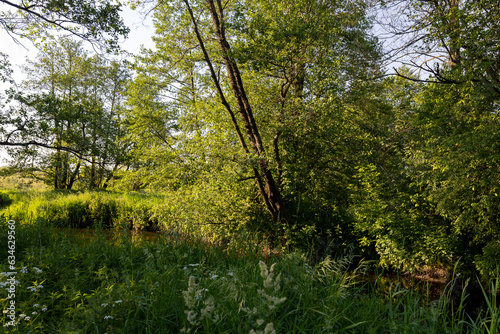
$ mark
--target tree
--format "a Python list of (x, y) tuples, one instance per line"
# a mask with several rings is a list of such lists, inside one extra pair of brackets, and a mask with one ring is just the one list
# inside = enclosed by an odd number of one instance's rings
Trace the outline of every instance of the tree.
[[(203, 163), (210, 160), (234, 167), (241, 185), (255, 179), (262, 205), (281, 226), (293, 226), (303, 212), (294, 204), (310, 197), (313, 206), (306, 215), (313, 226), (316, 220), (313, 209), (324, 204), (325, 225), (331, 224), (326, 218), (338, 206), (332, 203), (332, 199), (345, 201), (345, 196), (338, 190), (347, 188), (345, 180), (338, 177), (348, 170), (348, 153), (335, 149), (344, 148), (350, 130), (355, 127), (349, 119), (350, 107), (360, 98), (364, 79), (377, 71), (377, 42), (368, 36), (369, 22), (363, 2), (351, 1), (332, 3), (310, 0), (294, 4), (268, 1), (222, 3), (214, 1), (163, 2), (155, 8), (157, 52), (145, 52), (138, 60), (139, 75), (131, 90), (148, 97), (148, 103), (135, 97), (137, 108), (134, 115), (147, 119), (147, 114), (141, 106), (158, 110), (159, 121), (146, 122), (158, 133), (163, 133), (165, 153), (170, 144), (177, 153), (197, 138), (218, 133), (219, 145), (204, 140), (205, 150), (197, 150), (196, 157)], [(191, 133), (189, 143), (181, 141), (183, 130)], [(182, 159), (195, 156), (192, 152), (182, 152)], [(335, 186), (329, 186), (327, 180), (335, 175)], [(191, 130), (186, 129), (182, 121), (191, 121)], [(328, 140), (336, 142), (331, 148), (324, 142)], [(221, 107), (227, 115), (223, 122)], [(294, 208), (292, 215), (286, 207)], [(276, 232), (275, 224), (268, 224)], [(312, 167), (314, 174), (307, 172)]]
[(15, 155), (19, 167), (26, 167), (26, 161), (32, 167), (46, 166), (55, 189), (70, 189), (80, 175), (82, 170), (86, 173), (87, 183), (90, 188), (104, 186), (112, 175), (109, 167), (114, 170), (123, 163), (126, 152), (118, 141), (124, 135), (120, 121), (121, 94), (128, 76), (127, 72), (117, 63), (108, 63), (95, 56), (91, 57), (84, 51), (81, 43), (63, 37), (58, 43), (54, 42), (46, 45), (36, 61), (30, 62), (26, 69), (29, 79), (25, 84), (25, 93), (11, 93), (12, 99), (18, 103), (10, 105), (10, 111), (2, 121), (3, 145), (13, 147), (21, 147), (21, 149), (11, 149), (11, 154)]
[[(499, 44), (500, 28), (497, 23), (500, 18), (500, 8), (497, 1), (491, 0), (421, 0), (401, 1), (384, 1), (386, 7), (399, 22), (383, 22), (396, 37), (409, 36), (407, 41), (403, 40), (400, 46), (392, 50), (392, 59), (398, 59), (408, 65), (430, 74), (429, 80), (444, 83), (463, 83), (470, 81), (483, 84), (500, 96), (500, 53)], [(393, 15), (396, 11), (400, 15)]]

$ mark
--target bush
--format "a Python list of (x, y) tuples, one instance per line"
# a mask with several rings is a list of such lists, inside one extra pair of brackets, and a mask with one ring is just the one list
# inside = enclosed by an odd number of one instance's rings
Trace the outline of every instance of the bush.
[(483, 254), (476, 256), (475, 264), (477, 269), (480, 272), (482, 279), (489, 280), (499, 276), (500, 270), (500, 241), (496, 240), (488, 243), (483, 249)]

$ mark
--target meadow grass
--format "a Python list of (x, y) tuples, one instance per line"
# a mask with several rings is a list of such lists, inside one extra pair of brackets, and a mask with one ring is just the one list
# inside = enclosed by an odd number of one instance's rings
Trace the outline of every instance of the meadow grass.
[[(471, 319), (464, 311), (465, 294), (457, 306), (445, 295), (431, 303), (423, 302), (423, 295), (394, 284), (382, 294), (377, 291), (376, 284), (360, 283), (354, 278), (364, 269), (348, 270), (350, 258), (327, 258), (312, 268), (308, 263), (307, 257), (299, 253), (282, 254), (277, 257), (263, 251), (256, 239), (246, 236), (236, 239), (229, 245), (222, 246), (184, 234), (162, 233), (154, 240), (147, 241), (138, 234), (132, 235), (126, 230), (110, 232), (99, 228), (84, 233), (45, 225), (41, 219), (27, 224), (16, 224), (16, 326), (6, 326), (9, 320), (4, 313), (0, 318), (0, 328), (7, 333), (294, 333), (492, 333), (498, 332), (499, 310), (494, 298), (485, 292), (488, 310)], [(8, 227), (7, 218), (2, 217), (0, 224), (0, 284), (7, 286)], [(7, 310), (7, 292), (4, 287), (0, 292), (0, 308)], [(488, 289), (498, 289), (498, 281)]]
[(107, 227), (125, 227), (141, 230), (148, 229), (152, 230), (160, 228), (157, 209), (163, 201), (161, 195), (142, 193), (99, 192), (93, 191), (80, 192), (74, 191), (25, 191), (5, 190), (0, 192), (0, 198), (6, 203), (0, 211), (0, 213), (22, 224), (30, 224), (35, 221), (57, 227), (71, 227), (84, 228), (92, 226), (97, 223)]

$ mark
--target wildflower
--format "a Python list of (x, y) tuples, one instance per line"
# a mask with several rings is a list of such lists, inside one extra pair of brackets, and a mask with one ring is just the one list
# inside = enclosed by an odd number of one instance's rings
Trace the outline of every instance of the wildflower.
[(14, 272), (1, 272), (0, 275), (7, 277), (11, 275), (13, 275), (16, 273)]
[(43, 311), (41, 312), (46, 312), (48, 310), (47, 307), (43, 307), (41, 310)]
[(34, 304), (33, 307), (38, 308), (39, 306), (39, 304)]
[[(213, 319), (213, 321), (216, 322), (220, 319), (219, 318), (218, 314), (214, 313), (215, 308), (215, 304), (214, 300), (211, 296), (210, 298), (205, 301), (204, 300), (205, 308), (200, 309), (200, 313), (202, 318), (206, 318)], [(213, 318), (212, 317), (213, 314)]]
[(122, 300), (118, 300), (114, 302), (117, 304), (122, 303)]
[(287, 298), (286, 297), (280, 298), (273, 296), (268, 295), (265, 291), (265, 290), (260, 289), (262, 290), (258, 290), (257, 292), (268, 301), (268, 306), (270, 310), (274, 310), (278, 305), (286, 301)]
[(189, 277), (188, 286), (188, 290), (183, 292), (184, 297), (186, 305), (188, 308), (192, 308), (196, 305), (196, 301), (194, 300), (199, 299), (199, 295), (201, 294), (201, 290), (196, 290), (197, 284), (195, 283), (195, 279), (193, 275)]
[(31, 319), (29, 316), (25, 316), (25, 320), (28, 321)]
[(36, 267), (33, 267), (33, 271), (34, 270), (39, 274), (43, 272), (42, 270)]
[(37, 288), (35, 287), (28, 287), (27, 289), (31, 291), (32, 292), (37, 292)]
[(105, 315), (104, 320), (110, 320), (114, 318), (113, 316), (109, 315), (107, 316), (106, 317)]
[(22, 270), (21, 268), (20, 272), (25, 274), (29, 272), (28, 271), (27, 267), (22, 267)]
[(3, 313), (6, 314), (10, 311), (7, 310), (3, 310)]
[(39, 313), (35, 311), (31, 313), (33, 314), (31, 315), (35, 315)]
[(42, 285), (38, 285), (37, 287), (38, 289), (42, 289), (45, 287)]
[(274, 329), (273, 323), (268, 323), (265, 328), (264, 330), (264, 334), (276, 334), (276, 331)]
[(102, 305), (101, 303), (101, 307), (106, 307), (109, 305), (107, 303), (103, 303)]
[(267, 267), (267, 266), (263, 261), (259, 261), (259, 265), (261, 272), (261, 277), (266, 278), (269, 274)]
[(25, 314), (21, 314), (20, 313), (19, 318), (24, 318), (27, 316)]
[(256, 323), (258, 327), (262, 325), (264, 322), (264, 320), (262, 319), (258, 319), (256, 322)]
[(199, 263), (194, 263), (196, 264), (188, 264), (188, 266), (192, 267), (199, 266)]
[(195, 326), (199, 324), (199, 321), (198, 321), (196, 312), (192, 310), (187, 311), (186, 309), (185, 314), (186, 312), (188, 322), (193, 326)]

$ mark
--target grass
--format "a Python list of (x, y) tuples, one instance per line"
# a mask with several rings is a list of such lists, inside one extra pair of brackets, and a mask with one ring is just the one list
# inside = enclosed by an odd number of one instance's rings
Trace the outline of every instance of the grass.
[(38, 221), (44, 224), (59, 227), (71, 227), (84, 228), (99, 223), (107, 227), (124, 227), (138, 229), (159, 229), (158, 207), (163, 201), (160, 195), (133, 193), (105, 192), (81, 192), (59, 191), (1, 191), (0, 196), (8, 205), (3, 208), (0, 213), (22, 224), (29, 224), (34, 221)]
[(46, 190), (50, 188), (40, 180), (38, 180), (32, 177), (23, 177), (20, 173), (16, 173), (10, 172), (9, 168), (4, 167), (0, 167), (0, 189), (4, 189), (29, 190)]
[[(463, 312), (464, 294), (458, 310), (445, 296), (432, 304), (422, 303), (422, 295), (395, 285), (382, 294), (364, 284), (356, 283), (355, 276), (360, 271), (348, 271), (349, 258), (326, 259), (314, 267), (309, 266), (306, 257), (298, 253), (284, 254), (278, 258), (262, 252), (259, 244), (247, 236), (234, 240), (231, 246), (224, 247), (199, 239), (182, 235), (164, 233), (153, 241), (148, 241), (125, 230), (109, 233), (98, 228), (84, 233), (47, 226), (40, 220), (27, 224), (16, 224), (16, 273), (15, 310), (17, 326), (2, 327), (6, 332), (21, 333), (307, 333), (494, 333), (498, 331), (499, 310), (494, 298), (485, 292), (485, 297), (488, 301), (488, 311), (472, 319)], [(0, 222), (0, 272), (8, 272), (8, 237), (9, 225), (4, 217)], [(0, 305), (4, 311), (8, 308), (7, 291), (3, 288), (0, 292)], [(7, 314), (1, 314), (0, 325), (8, 324)], [(3, 273), (0, 282), (9, 282)], [(488, 289), (498, 289), (498, 281)]]

